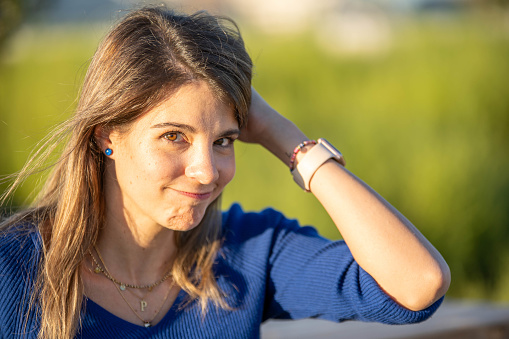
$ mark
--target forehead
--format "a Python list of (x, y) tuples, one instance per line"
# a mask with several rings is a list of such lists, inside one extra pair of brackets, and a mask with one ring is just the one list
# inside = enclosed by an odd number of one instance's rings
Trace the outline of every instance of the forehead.
[(233, 106), (224, 102), (210, 88), (207, 83), (201, 81), (197, 81), (182, 86), (168, 95), (169, 96), (157, 106), (140, 117), (138, 123), (144, 127), (171, 122), (193, 126), (198, 129), (202, 128), (205, 129), (238, 128), (238, 122), (236, 121)]

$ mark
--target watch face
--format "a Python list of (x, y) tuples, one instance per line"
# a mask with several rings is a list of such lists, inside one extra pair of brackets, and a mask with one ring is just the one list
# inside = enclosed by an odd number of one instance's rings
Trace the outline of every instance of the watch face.
[(346, 164), (341, 152), (335, 148), (332, 144), (331, 144), (325, 139), (322, 138), (318, 139), (318, 142), (324, 146), (333, 154), (335, 159), (342, 165), (345, 166)]

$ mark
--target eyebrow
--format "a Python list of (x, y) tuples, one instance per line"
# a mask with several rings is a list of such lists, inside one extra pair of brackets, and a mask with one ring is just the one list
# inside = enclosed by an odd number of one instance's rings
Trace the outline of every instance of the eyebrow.
[[(167, 122), (163, 123), (156, 124), (151, 126), (151, 128), (162, 128), (173, 127), (181, 129), (188, 131), (192, 133), (196, 133), (196, 129), (192, 126), (186, 124)], [(224, 131), (219, 135), (224, 136), (228, 136), (237, 134), (241, 134), (239, 129), (229, 129)]]
[(221, 136), (225, 136), (240, 135), (240, 130), (238, 129), (229, 129), (227, 130), (222, 133), (221, 132)]
[(191, 132), (194, 133), (196, 132), (196, 129), (190, 125), (177, 123), (165, 122), (166, 123), (162, 123), (156, 124), (151, 126), (151, 128), (160, 128), (175, 127), (177, 128), (186, 130)]

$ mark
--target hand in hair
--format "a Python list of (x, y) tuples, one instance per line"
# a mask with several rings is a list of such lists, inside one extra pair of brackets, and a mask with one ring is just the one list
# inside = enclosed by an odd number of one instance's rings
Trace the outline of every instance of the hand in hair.
[(252, 88), (252, 95), (247, 124), (241, 129), (241, 133), (239, 139), (244, 142), (260, 144), (275, 155), (287, 165), (289, 162), (293, 147), (303, 141), (308, 139), (298, 128), (295, 124), (281, 115), (268, 104), (254, 88)]

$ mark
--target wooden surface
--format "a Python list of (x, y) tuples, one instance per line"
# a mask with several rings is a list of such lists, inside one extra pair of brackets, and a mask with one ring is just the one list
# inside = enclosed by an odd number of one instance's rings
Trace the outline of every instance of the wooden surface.
[(482, 303), (451, 301), (446, 300), (432, 318), (422, 323), (411, 325), (386, 325), (373, 323), (355, 322), (334, 323), (328, 321), (309, 319), (294, 321), (268, 321), (261, 326), (261, 339), (310, 339), (352, 338), (357, 339), (400, 339), (404, 338), (413, 339), (453, 339), (457, 338), (466, 339), (496, 339), (509, 338), (509, 305), (501, 305)]

